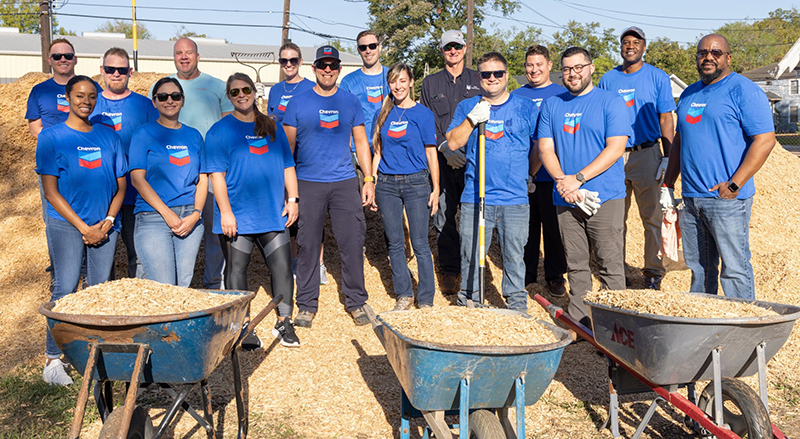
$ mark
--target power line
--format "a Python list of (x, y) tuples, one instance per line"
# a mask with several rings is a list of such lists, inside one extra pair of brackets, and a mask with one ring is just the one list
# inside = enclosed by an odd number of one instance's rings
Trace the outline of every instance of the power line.
[(762, 20), (765, 18), (709, 18), (669, 16), (649, 14), (636, 13), (628, 11), (621, 11), (597, 7), (564, 0), (553, 0), (553, 1), (567, 5), (579, 6), (591, 9), (628, 15), (668, 19), (683, 20), (706, 21), (755, 21)]
[(563, 29), (567, 29), (564, 26), (551, 19), (539, 12), (534, 9), (525, 3), (520, 2), (520, 4), (541, 17), (552, 23), (556, 26)]

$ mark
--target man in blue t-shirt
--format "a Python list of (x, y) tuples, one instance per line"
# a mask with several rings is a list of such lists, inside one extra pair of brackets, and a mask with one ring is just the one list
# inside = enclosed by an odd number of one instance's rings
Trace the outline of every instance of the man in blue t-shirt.
[[(696, 65), (701, 80), (687, 87), (680, 97), (677, 110), (677, 131), (671, 149), (671, 157), (661, 190), (661, 205), (665, 210), (674, 208), (673, 186), (678, 176), (682, 174), (682, 194), (685, 207), (680, 222), (686, 264), (693, 271), (690, 291), (716, 294), (720, 283), (726, 296), (755, 300), (755, 289), (749, 242), (749, 225), (755, 188), (753, 177), (765, 162), (776, 142), (771, 111), (766, 94), (754, 83), (730, 70), (731, 55), (729, 43), (722, 35), (712, 34), (701, 39), (697, 46)], [(718, 268), (721, 257), (722, 271)]]
[[(98, 96), (97, 103), (90, 119), (93, 124), (100, 124), (114, 129), (119, 136), (126, 160), (130, 155), (131, 139), (134, 131), (140, 126), (157, 119), (159, 115), (151, 100), (144, 96), (131, 91), (128, 86), (131, 75), (129, 56), (125, 49), (113, 47), (104, 54), (100, 72), (103, 81), (104, 89)], [(126, 249), (128, 266), (127, 271), (128, 277), (142, 277), (142, 267), (138, 261), (133, 238), (135, 223), (134, 207), (137, 192), (131, 183), (129, 174), (126, 174), (126, 193), (120, 213), (121, 219), (121, 236)]]
[(594, 253), (602, 288), (613, 290), (625, 290), (623, 240), (625, 187), (622, 155), (631, 132), (631, 122), (623, 100), (618, 94), (593, 87), (592, 78), (595, 68), (588, 50), (578, 47), (570, 47), (561, 56), (563, 80), (568, 92), (550, 98), (542, 104), (537, 134), (541, 161), (556, 183), (552, 196), (557, 209), (559, 226), (568, 266), (569, 294), (569, 313), (590, 328), (589, 310), (583, 302), (584, 295), (593, 288), (589, 259)]
[(299, 311), (295, 319), (295, 326), (310, 327), (317, 311), (320, 288), (319, 259), (326, 214), (330, 214), (333, 232), (341, 258), (341, 289), (346, 297), (345, 306), (352, 316), (356, 325), (367, 325), (369, 320), (363, 307), (368, 298), (363, 271), (363, 249), (366, 229), (363, 208), (374, 202), (374, 177), (367, 175), (360, 195), (358, 181), (351, 161), (350, 138), (354, 140), (359, 164), (362, 169), (372, 169), (370, 151), (364, 124), (364, 114), (356, 96), (336, 86), (341, 67), (338, 50), (330, 46), (323, 46), (317, 49), (314, 64), (316, 86), (310, 90), (293, 97), (286, 108), (283, 124), (289, 144), (295, 156), (299, 195), (299, 225), (297, 237), (298, 255), (296, 278), (297, 289), (296, 300)]
[(597, 87), (617, 93), (624, 99), (632, 120), (633, 135), (629, 139), (624, 156), (626, 182), (625, 213), (626, 221), (631, 202), (631, 194), (635, 195), (640, 217), (643, 221), (644, 237), (644, 265), (645, 289), (659, 289), (665, 270), (660, 258), (662, 213), (659, 202), (660, 193), (659, 186), (667, 167), (669, 152), (674, 133), (673, 112), (675, 108), (670, 79), (665, 72), (641, 61), (647, 47), (644, 31), (637, 27), (630, 27), (621, 33), (621, 53), (623, 64), (607, 72), (599, 82)]
[(529, 210), (527, 186), (532, 137), (535, 132), (538, 110), (531, 100), (507, 92), (508, 75), (506, 59), (499, 52), (489, 52), (479, 57), (478, 64), (482, 95), (461, 101), (457, 107), (446, 135), (450, 150), (466, 149), (465, 185), (461, 197), (461, 287), (458, 293), (458, 305), (465, 305), (468, 300), (479, 301), (478, 268), (479, 250), (475, 244), (478, 240), (479, 172), (478, 134), (475, 127), (485, 123), (485, 248), (491, 243), (493, 229), (497, 229), (503, 260), (502, 293), (509, 309), (527, 312), (527, 294), (524, 281), (525, 267), (523, 256), (528, 237)]
[[(537, 163), (530, 168), (531, 178), (535, 185), (535, 190), (529, 194), (530, 212), (529, 237), (525, 249), (524, 259), (526, 268), (525, 285), (536, 283), (539, 260), (540, 236), (544, 243), (544, 274), (550, 295), (554, 297), (564, 297), (566, 293), (564, 274), (568, 271), (560, 235), (556, 210), (552, 197), (554, 183), (552, 178), (540, 164), (537, 150), (533, 153)], [(528, 83), (511, 93), (533, 100), (539, 110), (543, 101), (550, 97), (568, 91), (563, 86), (555, 84), (549, 79), (553, 64), (547, 48), (541, 45), (533, 45), (526, 50), (525, 68)]]

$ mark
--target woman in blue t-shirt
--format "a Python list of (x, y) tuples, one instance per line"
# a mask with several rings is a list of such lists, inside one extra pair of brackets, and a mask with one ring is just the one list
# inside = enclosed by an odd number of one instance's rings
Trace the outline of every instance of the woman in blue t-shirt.
[(432, 257), (428, 242), (429, 218), (435, 214), (438, 208), (439, 190), (439, 168), (436, 148), (435, 119), (433, 113), (426, 107), (416, 104), (413, 97), (414, 83), (411, 68), (401, 63), (391, 67), (386, 75), (391, 93), (385, 98), (373, 128), (373, 145), (375, 153), (373, 161), (373, 175), (377, 174), (375, 197), (377, 207), (380, 212), (387, 238), (394, 286), (397, 299), (395, 310), (405, 310), (411, 308), (414, 302), (410, 276), (405, 255), (405, 246), (403, 226), (403, 209), (407, 213), (410, 238), (418, 266), (419, 277), (417, 301), (420, 308), (432, 306), (435, 288)]
[[(297, 220), (299, 200), (294, 160), (283, 128), (271, 118), (261, 113), (255, 104), (255, 85), (247, 74), (237, 73), (229, 77), (226, 88), (228, 97), (234, 108), (233, 112), (212, 126), (206, 137), (206, 161), (216, 199), (213, 232), (220, 236), (225, 262), (224, 278), (227, 289), (248, 290), (246, 274), (253, 246), (258, 246), (271, 273), (271, 290), (273, 295), (283, 295), (283, 301), (278, 307), (278, 320), (272, 332), (284, 346), (299, 346), (292, 319), (294, 284), (292, 274), (288, 227)], [(243, 340), (242, 347), (253, 349), (261, 344), (257, 338)]]
[(138, 128), (131, 137), (131, 144), (137, 147), (130, 150), (129, 163), (132, 184), (138, 191), (134, 211), (136, 218), (134, 233), (135, 246), (142, 265), (144, 278), (167, 284), (189, 287), (193, 276), (195, 263), (204, 230), (202, 212), (208, 189), (208, 179), (201, 162), (201, 155), (204, 145), (202, 136), (197, 130), (178, 121), (184, 102), (183, 88), (175, 78), (165, 77), (156, 82), (153, 88), (152, 101), (159, 113), (159, 118)]
[[(115, 223), (124, 198), (126, 165), (119, 137), (112, 129), (101, 125), (93, 125), (89, 119), (96, 103), (97, 89), (90, 77), (76, 75), (67, 84), (65, 89), (70, 112), (66, 121), (43, 130), (38, 138), (36, 153), (37, 172), (41, 177), (47, 208), (46, 238), (51, 251), (55, 280), (51, 300), (56, 300), (78, 290), (82, 263), (86, 259), (86, 281), (89, 286), (108, 281), (113, 265), (118, 229)], [(64, 369), (64, 363), (60, 361), (61, 352), (48, 331), (46, 341), (47, 362), (42, 376), (47, 383), (66, 386), (73, 382)]]

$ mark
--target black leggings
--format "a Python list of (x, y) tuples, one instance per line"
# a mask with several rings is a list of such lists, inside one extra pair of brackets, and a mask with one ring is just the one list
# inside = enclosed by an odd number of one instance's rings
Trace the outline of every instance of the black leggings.
[(269, 232), (261, 234), (252, 234), (240, 235), (230, 238), (224, 235), (220, 235), (220, 241), (225, 261), (225, 285), (227, 289), (244, 291), (248, 290), (246, 275), (254, 243), (259, 248), (271, 273), (271, 288), (273, 297), (278, 294), (283, 295), (283, 301), (278, 307), (278, 315), (284, 317), (290, 317), (292, 313), (294, 287), (291, 266), (291, 252), (289, 242), (289, 233), (285, 230), (278, 232)]

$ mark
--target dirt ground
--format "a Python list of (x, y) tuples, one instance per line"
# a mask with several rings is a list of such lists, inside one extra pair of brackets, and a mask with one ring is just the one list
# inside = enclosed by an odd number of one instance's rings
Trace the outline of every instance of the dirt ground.
[[(268, 316), (260, 330), (265, 345), (262, 350), (240, 354), (252, 421), (250, 437), (263, 438), (278, 437), (268, 425), (281, 425), (306, 438), (399, 438), (400, 412), (400, 387), (382, 346), (369, 326), (356, 327), (344, 309), (340, 286), (340, 266), (334, 238), (327, 233), (325, 259), (331, 283), (321, 288), (320, 310), (312, 329), (297, 328), (302, 344), (298, 350), (281, 347), (268, 333), (274, 319)], [(0, 111), (0, 262), (0, 344), (0, 377), (26, 365), (44, 365), (45, 320), (36, 309), (49, 299), (46, 246), (34, 165), (35, 146), (24, 120), (25, 104), (30, 88), (47, 77), (34, 72), (11, 84), (0, 85), (0, 95), (6, 103)], [(800, 242), (800, 213), (794, 199), (800, 188), (796, 175), (800, 169), (800, 159), (778, 146), (756, 178), (757, 191), (749, 233), (758, 299), (800, 306), (800, 258), (796, 257)], [(536, 404), (526, 408), (526, 430), (529, 438), (611, 438), (609, 431), (601, 428), (608, 412), (607, 363), (587, 342), (566, 347), (556, 377)], [(796, 326), (788, 341), (768, 365), (769, 400), (772, 419), (788, 436), (800, 436), (798, 397), (800, 389), (800, 329)], [(366, 256), (364, 268), (371, 306), (378, 312), (392, 308), (394, 301), (390, 268), (379, 216), (368, 212)], [(215, 427), (227, 437), (236, 436), (236, 413), (229, 361), (225, 361), (210, 377)], [(642, 437), (655, 438), (678, 438), (691, 436), (678, 409), (663, 403)], [(635, 288), (642, 288), (642, 227), (634, 212), (628, 220), (627, 269)], [(652, 396), (623, 396), (620, 417), (623, 437), (631, 437)], [(495, 245), (490, 254), (487, 296), (490, 304), (501, 305), (499, 255)], [(184, 414), (168, 436), (177, 438), (206, 437), (192, 418)], [(250, 266), (250, 287), (255, 290), (261, 283), (269, 292), (269, 279), (261, 255), (255, 255)], [(688, 291), (690, 271), (669, 271), (661, 286), (664, 291)], [(159, 392), (151, 389), (146, 403), (156, 423), (162, 418), (167, 404)], [(135, 74), (131, 88), (143, 92), (160, 74)], [(551, 319), (533, 300), (529, 301), (529, 313), (545, 320)], [(102, 426), (99, 421), (84, 426), (85, 437), (95, 437)], [(270, 299), (261, 295), (253, 301), (253, 310), (260, 310)], [(449, 306), (453, 301), (437, 292), (435, 306)], [(528, 293), (547, 295), (541, 279)], [(422, 421), (412, 421), (412, 437), (420, 437)], [(198, 286), (203, 264), (198, 260), (193, 286)], [(123, 273), (123, 255), (118, 252), (118, 274)], [(755, 388), (755, 376), (743, 380)], [(566, 307), (566, 299), (555, 299), (554, 303)], [(416, 280), (416, 262), (409, 265)]]

